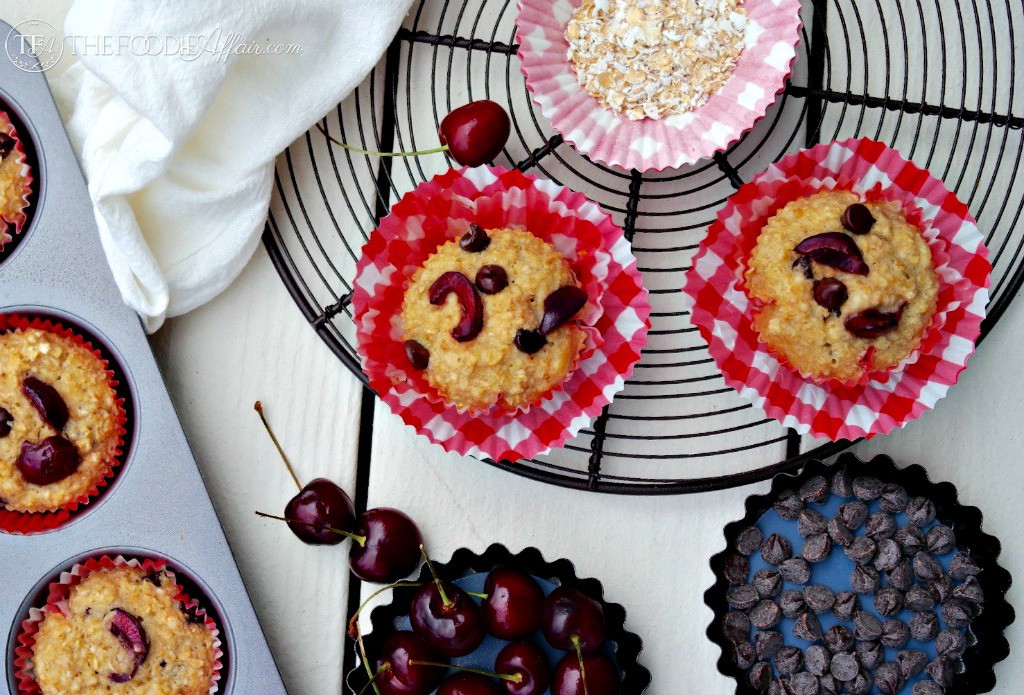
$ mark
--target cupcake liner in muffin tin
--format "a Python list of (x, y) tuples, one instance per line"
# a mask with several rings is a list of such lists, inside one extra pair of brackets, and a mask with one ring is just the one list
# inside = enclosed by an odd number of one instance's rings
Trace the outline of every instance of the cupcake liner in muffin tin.
[[(225, 653), (220, 693), (284, 694), (284, 686), (137, 316), (123, 304), (103, 254), (87, 188), (42, 72), (24, 72), (5, 60), (0, 62), (0, 103), (20, 120), (35, 150), (37, 195), (29, 228), (22, 233), (16, 251), (0, 260), (0, 314), (47, 319), (87, 339), (112, 365), (125, 398), (127, 447), (117, 474), (101, 493), (79, 506), (65, 524), (25, 534), (0, 530), (0, 630), (7, 646), (0, 693), (17, 694), (15, 652), (19, 628), (42, 589), (60, 571), (96, 555), (119, 555), (166, 560), (183, 583), (186, 575), (201, 589), (203, 608), (215, 609)], [(0, 21), (0, 33), (12, 30)]]
[(983, 608), (968, 629), (968, 646), (962, 658), (964, 667), (945, 692), (958, 695), (973, 695), (990, 691), (995, 687), (994, 665), (1008, 657), (1009, 645), (1004, 633), (1007, 627), (1014, 622), (1015, 612), (1005, 598), (1012, 581), (1010, 574), (997, 563), (1001, 548), (1000, 541), (982, 530), (982, 513), (978, 508), (961, 504), (955, 486), (947, 482), (932, 482), (924, 468), (916, 464), (900, 469), (890, 457), (880, 455), (865, 463), (852, 453), (841, 455), (833, 465), (811, 460), (798, 474), (782, 474), (774, 477), (769, 494), (749, 496), (745, 503), (746, 516), (725, 526), (726, 548), (712, 557), (709, 563), (716, 578), (715, 584), (705, 592), (704, 600), (715, 616), (705, 634), (723, 650), (717, 662), (719, 672), (737, 680), (737, 693), (752, 695), (757, 692), (748, 682), (746, 673), (735, 664), (732, 657), (732, 643), (723, 633), (721, 622), (728, 608), (726, 592), (730, 586), (723, 573), (727, 557), (735, 552), (737, 535), (749, 526), (755, 525), (764, 513), (770, 511), (777, 496), (785, 490), (799, 491), (802, 484), (814, 476), (824, 476), (829, 482), (836, 473), (846, 470), (853, 476), (873, 476), (885, 483), (901, 484), (910, 496), (925, 496), (935, 503), (937, 521), (952, 528), (956, 537), (956, 548), (969, 551), (971, 558), (983, 568), (977, 578), (985, 597)]
[(40, 695), (41, 691), (35, 680), (33, 669), (33, 646), (41, 623), (47, 613), (60, 613), (64, 611), (71, 589), (80, 583), (93, 572), (121, 567), (141, 568), (149, 572), (164, 572), (170, 575), (175, 584), (176, 592), (175, 599), (181, 602), (183, 609), (194, 611), (195, 616), (202, 618), (204, 626), (213, 634), (214, 663), (209, 695), (214, 695), (218, 692), (225, 661), (219, 628), (202, 601), (178, 583), (177, 572), (163, 559), (126, 557), (122, 556), (99, 555), (74, 564), (54, 578), (39, 595), (40, 602), (28, 609), (28, 617), (21, 622), (16, 639), (14, 666), (16, 670), (15, 677), (18, 684), (18, 695)]
[[(486, 574), (497, 568), (521, 570), (537, 579), (546, 594), (559, 586), (574, 587), (603, 604), (608, 629), (606, 648), (618, 667), (622, 678), (620, 695), (641, 695), (651, 682), (651, 673), (638, 661), (643, 645), (641, 638), (626, 629), (626, 613), (623, 606), (605, 600), (600, 580), (592, 578), (578, 578), (573, 564), (565, 558), (547, 562), (539, 550), (531, 547), (514, 554), (503, 545), (493, 543), (482, 554), (463, 548), (456, 550), (447, 563), (432, 562), (439, 577), (470, 591), (481, 592)], [(373, 608), (369, 621), (373, 629), (362, 636), (370, 659), (386, 636), (396, 629), (409, 629), (408, 609), (418, 588), (394, 588), (391, 602)], [(452, 659), (451, 663), (490, 670), (497, 654), (507, 642), (488, 636), (472, 654)], [(367, 676), (354, 641), (350, 639), (359, 665), (348, 674), (346, 680), (351, 694), (359, 693), (367, 683)], [(564, 654), (546, 644), (541, 634), (526, 639), (544, 647), (550, 658)], [(433, 581), (429, 570), (424, 564), (416, 581), (422, 583)], [(552, 670), (557, 661), (551, 660)]]
[(12, 151), (20, 154), (22, 161), (21, 173), (25, 179), (25, 185), (21, 195), (21, 212), (25, 215), (19, 220), (8, 220), (0, 215), (0, 263), (7, 256), (12, 253), (14, 248), (21, 239), (21, 234), (32, 218), (32, 204), (36, 196), (33, 164), (36, 160), (31, 145), (26, 146), (26, 140), (27, 134), (24, 127), (19, 125), (5, 109), (5, 105), (0, 102), (0, 128), (7, 134), (13, 127), (14, 133), (14, 143)]

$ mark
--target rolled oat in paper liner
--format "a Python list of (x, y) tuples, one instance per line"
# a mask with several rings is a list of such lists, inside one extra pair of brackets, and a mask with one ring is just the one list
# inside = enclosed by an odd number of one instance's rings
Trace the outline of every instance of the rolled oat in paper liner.
[[(646, 342), (650, 304), (628, 242), (607, 213), (578, 193), (557, 184), (504, 168), (479, 167), (451, 170), (423, 183), (396, 203), (362, 249), (352, 299), (357, 332), (358, 351), (371, 388), (409, 426), (450, 452), (509, 461), (536, 456), (561, 445), (593, 420), (624, 386)], [(519, 227), (552, 244), (567, 259), (589, 300), (575, 321), (586, 332), (587, 344), (563, 382), (525, 409), (510, 410), (497, 406), (483, 412), (461, 412), (446, 402), (421, 373), (411, 368), (405, 355), (400, 313), (406, 289), (415, 273), (440, 245), (458, 238), (467, 231), (471, 222), (487, 229)]]
[[(852, 439), (887, 433), (919, 417), (947, 393), (973, 352), (985, 314), (991, 270), (984, 239), (966, 206), (937, 179), (883, 144), (865, 139), (823, 144), (782, 159), (731, 196), (704, 238), (685, 279), (684, 300), (727, 384), (788, 427), (819, 438)], [(899, 206), (909, 222), (920, 229), (930, 249), (939, 284), (936, 312), (918, 348), (892, 371), (874, 373), (855, 384), (824, 383), (799, 375), (761, 341), (752, 319), (758, 305), (747, 295), (743, 283), (746, 262), (766, 221), (789, 202), (825, 190), (849, 190), (868, 200), (886, 200)]]
[[(116, 442), (106, 470), (85, 494), (81, 495), (55, 510), (35, 512), (26, 512), (7, 509), (0, 502), (0, 531), (18, 534), (31, 534), (59, 528), (85, 507), (105, 489), (115, 476), (123, 462), (128, 415), (125, 406), (125, 399), (118, 395), (115, 401), (118, 411), (116, 418), (117, 426)], [(0, 314), (0, 333), (31, 328), (56, 334), (72, 341), (93, 353), (103, 364), (108, 376), (108, 384), (117, 394), (120, 383), (117, 376), (102, 353), (85, 338), (74, 331), (50, 319), (13, 314)]]
[(692, 164), (729, 147), (762, 118), (784, 88), (794, 62), (802, 24), (800, 0), (745, 0), (748, 19), (745, 45), (729, 81), (697, 109), (657, 119), (630, 120), (627, 116), (603, 107), (580, 83), (568, 55), (569, 45), (565, 35), (567, 24), (583, 0), (519, 0), (516, 38), (521, 67), (534, 102), (559, 133), (580, 152), (595, 160), (629, 169), (658, 170)]
[(61, 573), (58, 579), (48, 585), (44, 606), (30, 608), (28, 618), (22, 621), (18, 633), (14, 650), (15, 679), (18, 685), (17, 695), (40, 695), (41, 691), (35, 680), (33, 669), (33, 649), (40, 624), (47, 613), (65, 613), (72, 587), (79, 584), (94, 571), (125, 567), (139, 568), (149, 573), (163, 572), (169, 576), (174, 585), (176, 593), (173, 599), (180, 603), (183, 610), (195, 616), (212, 633), (214, 661), (209, 695), (213, 695), (218, 691), (224, 659), (219, 629), (216, 623), (196, 599), (188, 595), (183, 587), (177, 583), (174, 571), (169, 568), (165, 560), (148, 558), (140, 559), (105, 555), (87, 559)]
[[(16, 234), (21, 232), (27, 219), (26, 209), (28, 208), (34, 179), (21, 138), (7, 114), (0, 109), (0, 133), (10, 138), (10, 145), (0, 145), (0, 154), (4, 147), (10, 147), (9, 152), (0, 158), (0, 167), (17, 166), (17, 173), (11, 182), (12, 185), (17, 184), (20, 175), (22, 189), (15, 198), (21, 203), (15, 203), (13, 211), (5, 211), (0, 205), (0, 252), (5, 245), (13, 240), (11, 230)], [(0, 176), (0, 187), (6, 186), (7, 182)]]

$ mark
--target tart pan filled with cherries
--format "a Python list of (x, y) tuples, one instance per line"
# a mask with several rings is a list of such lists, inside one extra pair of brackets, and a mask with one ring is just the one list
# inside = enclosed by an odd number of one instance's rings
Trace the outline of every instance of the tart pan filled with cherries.
[(448, 563), (425, 563), (414, 585), (395, 588), (391, 603), (375, 608), (371, 615), (372, 630), (363, 639), (367, 660), (346, 676), (351, 693), (388, 693), (462, 695), (544, 695), (584, 695), (584, 678), (588, 695), (634, 695), (644, 692), (651, 680), (650, 672), (637, 661), (643, 644), (638, 636), (626, 630), (624, 607), (604, 600), (602, 585), (595, 579), (578, 579), (569, 560), (545, 561), (538, 549), (528, 548), (515, 555), (497, 543), (479, 555), (467, 549), (458, 549)]
[(932, 483), (919, 465), (898, 469), (892, 460), (881, 455), (866, 464), (850, 453), (831, 466), (812, 460), (800, 474), (776, 476), (770, 494), (749, 497), (744, 518), (725, 526), (727, 548), (710, 559), (717, 581), (704, 595), (715, 616), (706, 633), (722, 650), (718, 670), (737, 681), (737, 693), (758, 693), (926, 695), (983, 693), (995, 688), (994, 664), (1006, 658), (1010, 649), (1003, 632), (1014, 619), (1014, 611), (1004, 599), (1012, 578), (998, 563), (999, 541), (983, 532), (981, 511), (958, 503), (956, 490), (950, 483)]

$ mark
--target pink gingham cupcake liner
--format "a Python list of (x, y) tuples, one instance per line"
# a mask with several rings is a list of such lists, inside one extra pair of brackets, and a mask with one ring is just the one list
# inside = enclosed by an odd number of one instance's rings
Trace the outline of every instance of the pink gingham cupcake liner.
[(607, 164), (643, 171), (685, 166), (710, 157), (735, 142), (762, 118), (784, 88), (794, 62), (802, 24), (800, 0), (745, 0), (748, 16), (747, 43), (727, 84), (704, 104), (691, 112), (658, 119), (631, 120), (625, 115), (606, 109), (582, 87), (567, 54), (569, 46), (565, 34), (567, 23), (583, 0), (519, 0), (516, 38), (526, 84), (537, 106), (556, 130), (581, 153)]
[[(785, 158), (741, 188), (726, 202), (702, 243), (684, 282), (684, 301), (726, 383), (778, 421), (800, 433), (833, 440), (867, 437), (901, 427), (935, 406), (957, 380), (974, 349), (986, 311), (991, 270), (984, 239), (968, 209), (943, 183), (884, 144), (865, 139), (823, 144)], [(875, 373), (855, 384), (822, 383), (799, 375), (762, 342), (752, 320), (757, 307), (747, 294), (742, 282), (747, 260), (766, 221), (790, 201), (824, 190), (849, 190), (868, 200), (884, 199), (899, 205), (909, 221), (920, 229), (930, 249), (940, 285), (936, 313), (917, 350), (893, 370)]]
[[(372, 389), (408, 425), (444, 449), (466, 455), (512, 461), (539, 455), (563, 444), (591, 422), (623, 387), (640, 357), (649, 329), (650, 304), (630, 248), (620, 229), (600, 207), (568, 188), (513, 170), (487, 166), (451, 170), (419, 185), (396, 203), (363, 247), (354, 286), (352, 302), (356, 324), (358, 353)], [(413, 275), (440, 245), (460, 237), (472, 222), (486, 229), (521, 227), (553, 245), (567, 259), (590, 300), (576, 320), (587, 333), (587, 345), (564, 381), (527, 409), (511, 410), (495, 407), (483, 412), (462, 412), (446, 403), (420, 372), (411, 368), (405, 355), (403, 330), (398, 319), (405, 292)]]

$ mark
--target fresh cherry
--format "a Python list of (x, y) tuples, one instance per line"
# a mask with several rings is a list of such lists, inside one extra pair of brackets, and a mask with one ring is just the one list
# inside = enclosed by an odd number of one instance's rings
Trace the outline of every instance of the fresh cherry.
[(619, 671), (609, 657), (603, 653), (597, 652), (583, 655), (581, 660), (574, 654), (566, 654), (555, 666), (551, 687), (551, 695), (617, 695), (620, 684)]
[(398, 631), (387, 636), (381, 646), (374, 662), (375, 682), (382, 695), (426, 695), (435, 689), (444, 677), (445, 671), (437, 667), (419, 665), (409, 662), (434, 662), (436, 657), (425, 643), (413, 633), (408, 631)]
[(350, 567), (353, 573), (362, 580), (377, 583), (391, 583), (412, 573), (419, 564), (422, 536), (417, 526), (410, 517), (397, 509), (387, 508), (369, 509), (359, 516), (353, 533), (357, 539), (350, 548)]
[(404, 341), (404, 346), (406, 357), (411, 367), (417, 371), (423, 371), (429, 366), (430, 354), (429, 350), (423, 345), (417, 341), (412, 339)]
[(543, 624), (544, 634), (548, 642), (557, 649), (571, 651), (578, 649), (584, 653), (594, 652), (605, 640), (607, 629), (603, 609), (600, 603), (576, 589), (559, 587), (546, 597)]
[(505, 109), (495, 102), (488, 100), (478, 100), (457, 108), (450, 112), (441, 122), (439, 130), (439, 139), (442, 145), (447, 145), (452, 156), (457, 162), (466, 166), (478, 166), (491, 161), (501, 152), (508, 140), (511, 129), (511, 121)]
[(507, 273), (501, 265), (483, 265), (478, 271), (475, 278), (475, 283), (478, 289), (483, 293), (489, 295), (498, 294), (507, 287), (509, 283)]
[(513, 341), (516, 348), (522, 352), (530, 355), (534, 354), (543, 348), (548, 342), (546, 338), (538, 331), (530, 329), (520, 328), (517, 331)]
[(540, 334), (547, 335), (565, 323), (578, 313), (587, 304), (587, 294), (581, 289), (575, 286), (569, 285), (558, 288), (544, 299), (544, 314), (539, 327)]
[(544, 594), (537, 582), (529, 574), (513, 569), (496, 569), (489, 573), (485, 581), (483, 593), (488, 596), (481, 608), (487, 631), (493, 636), (506, 640), (516, 640), (521, 639), (537, 631), (541, 627), (544, 611)]
[(454, 339), (459, 342), (467, 342), (476, 338), (483, 328), (484, 310), (482, 300), (472, 282), (462, 273), (455, 271), (449, 271), (442, 274), (430, 287), (428, 291), (430, 304), (437, 306), (443, 305), (449, 294), (454, 292), (458, 299), (462, 312), (462, 316), (458, 324), (452, 329), (451, 334)]
[(849, 316), (843, 324), (849, 332), (858, 338), (873, 339), (897, 329), (906, 305), (902, 304), (896, 311), (888, 312), (875, 308), (866, 310)]
[(813, 295), (817, 304), (838, 316), (840, 315), (840, 308), (845, 303), (849, 296), (847, 286), (841, 281), (835, 278), (822, 278), (815, 281), (813, 285)]
[(63, 430), (69, 418), (69, 410), (64, 400), (55, 388), (33, 376), (28, 376), (22, 382), (21, 388), (24, 394), (43, 419), (47, 423), (59, 432)]
[(12, 429), (14, 421), (13, 417), (7, 409), (0, 407), (0, 438), (4, 438), (8, 436)]
[(859, 248), (851, 237), (841, 232), (827, 232), (808, 237), (802, 241), (794, 248), (795, 252), (823, 265), (856, 275), (868, 276), (869, 269)]
[(489, 245), (491, 240), (485, 229), (474, 223), (470, 223), (469, 227), (469, 231), (462, 235), (459, 241), (460, 247), (464, 250), (471, 253), (478, 253), (484, 251)]
[(311, 545), (337, 545), (347, 538), (338, 530), (352, 533), (355, 526), (356, 516), (353, 502), (346, 492), (330, 480), (323, 478), (317, 478), (306, 484), (297, 495), (286, 504), (284, 516), (289, 522), (289, 527), (300, 540)]
[(504, 679), (501, 684), (508, 695), (540, 695), (547, 690), (551, 680), (551, 668), (546, 655), (541, 648), (530, 642), (512, 642), (504, 647), (497, 655), (494, 668), (496, 672), (518, 677), (518, 679)]
[(479, 605), (461, 588), (448, 582), (434, 581), (417, 590), (410, 607), (410, 621), (414, 632), (435, 652), (446, 657), (456, 657), (468, 654), (477, 648), (484, 639), (486, 632)]
[(23, 442), (15, 465), (25, 480), (30, 484), (42, 486), (56, 483), (73, 474), (80, 466), (80, 455), (75, 445), (63, 436), (57, 435), (48, 437), (39, 443)]
[(868, 208), (864, 205), (859, 203), (855, 203), (846, 208), (841, 217), (841, 223), (844, 228), (856, 234), (866, 234), (871, 230), (876, 221)]
[(128, 612), (115, 608), (112, 612), (112, 616), (109, 630), (118, 640), (133, 656), (133, 663), (130, 671), (110, 673), (109, 678), (114, 683), (126, 683), (132, 679), (148, 656), (150, 646), (146, 632), (138, 618)]
[(453, 675), (445, 680), (437, 690), (435, 695), (502, 695), (501, 689), (493, 679), (477, 673), (467, 672), (461, 672)]

